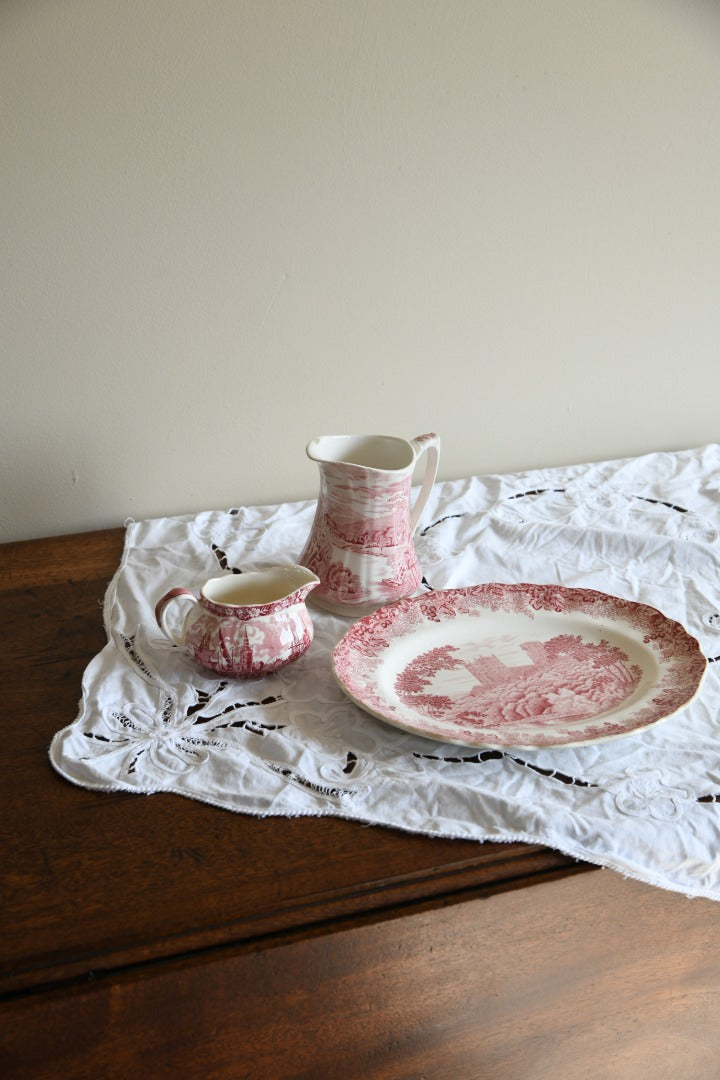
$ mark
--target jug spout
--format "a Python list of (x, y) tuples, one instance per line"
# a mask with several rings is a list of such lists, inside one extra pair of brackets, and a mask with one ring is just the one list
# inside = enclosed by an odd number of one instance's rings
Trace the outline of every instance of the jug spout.
[[(313, 571), (321, 580), (308, 602), (337, 614), (358, 616), (412, 594), (418, 588), (422, 576), (411, 537), (434, 483), (438, 466), (440, 439), (433, 433), (410, 440), (385, 435), (317, 436), (307, 444), (307, 456), (319, 464), (321, 481), (314, 522), (299, 562)], [(417, 461), (427, 453), (423, 485), (414, 506), (410, 507), (411, 485)]]
[(288, 569), (287, 580), (287, 586), (290, 591), (285, 598), (288, 603), (301, 603), (308, 594), (320, 584), (320, 579), (313, 571), (302, 565), (296, 565)]

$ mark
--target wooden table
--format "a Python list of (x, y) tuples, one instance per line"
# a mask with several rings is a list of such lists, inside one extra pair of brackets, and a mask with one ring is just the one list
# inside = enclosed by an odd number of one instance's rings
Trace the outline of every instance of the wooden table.
[(720, 1073), (720, 907), (708, 901), (691, 901), (575, 862), (541, 846), (430, 839), (337, 819), (253, 819), (170, 795), (101, 794), (75, 787), (53, 772), (46, 753), (53, 734), (76, 718), (83, 668), (105, 642), (100, 603), (121, 554), (122, 529), (0, 546), (0, 632), (2, 636), (1, 800), (0, 1076), (93, 1078), (194, 1077), (420, 1080), (541, 1080), (545, 1077), (717, 1078)]

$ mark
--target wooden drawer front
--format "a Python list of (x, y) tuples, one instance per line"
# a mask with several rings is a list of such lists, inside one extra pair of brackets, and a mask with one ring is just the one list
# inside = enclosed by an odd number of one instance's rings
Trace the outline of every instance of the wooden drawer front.
[(233, 953), (222, 950), (183, 963), (175, 961), (57, 993), (32, 994), (0, 1005), (0, 1043), (4, 1077), (118, 1078), (159, 1077), (337, 1080), (493, 1080), (591, 1077), (715, 1080), (720, 1073), (720, 908), (708, 901), (693, 901), (598, 871), (316, 936)]

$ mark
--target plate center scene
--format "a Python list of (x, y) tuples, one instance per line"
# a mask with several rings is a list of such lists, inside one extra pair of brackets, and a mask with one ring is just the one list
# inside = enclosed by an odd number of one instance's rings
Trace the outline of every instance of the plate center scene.
[(500, 727), (519, 724), (543, 726), (566, 725), (605, 715), (624, 704), (639, 690), (644, 672), (636, 644), (615, 634), (606, 636), (586, 626), (569, 624), (566, 618), (560, 627), (553, 619), (522, 620), (502, 633), (483, 633), (483, 620), (458, 620), (451, 634), (445, 626), (443, 640), (431, 641), (435, 634), (419, 635), (412, 654), (389, 658), (384, 679), (391, 680), (393, 697), (404, 707), (435, 719), (470, 725)]

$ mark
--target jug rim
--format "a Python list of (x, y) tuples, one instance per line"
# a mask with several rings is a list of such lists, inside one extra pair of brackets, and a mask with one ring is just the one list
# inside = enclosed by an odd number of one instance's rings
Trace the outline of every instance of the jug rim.
[(258, 609), (279, 604), (289, 599), (298, 591), (320, 583), (319, 577), (307, 567), (297, 564), (282, 564), (235, 573), (225, 573), (206, 580), (200, 589), (201, 596), (213, 606), (240, 609)]
[[(403, 471), (415, 465), (416, 454), (410, 441), (401, 437), (380, 434), (356, 435), (323, 435), (313, 437), (306, 446), (307, 456), (319, 464), (337, 464), (380, 472)], [(325, 451), (320, 449), (321, 444), (326, 444)], [(384, 455), (385, 463), (379, 463)], [(331, 452), (328, 445), (334, 448)]]

